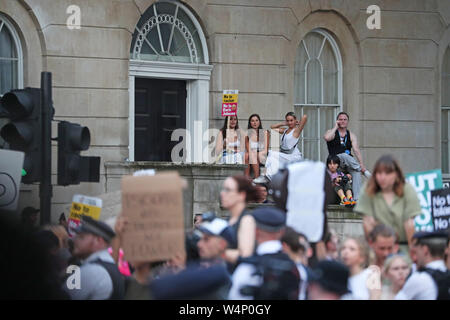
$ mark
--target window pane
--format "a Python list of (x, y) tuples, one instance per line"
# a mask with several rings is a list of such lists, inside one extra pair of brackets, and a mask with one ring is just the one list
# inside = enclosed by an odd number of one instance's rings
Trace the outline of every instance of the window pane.
[[(15, 44), (9, 30), (6, 25), (3, 25), (2, 31), (0, 33), (0, 57), (5, 58), (17, 58), (17, 53), (16, 49)], [(0, 25), (2, 23), (1, 19), (0, 21)]]
[(320, 107), (320, 125), (319, 129), (320, 135), (320, 161), (321, 161), (325, 162), (327, 158), (328, 154), (328, 152), (327, 145), (325, 141), (322, 137), (325, 132), (330, 129), (334, 127), (335, 123), (335, 118), (337, 107)]
[(17, 73), (17, 61), (9, 60), (0, 60), (0, 94), (2, 95), (7, 92), (13, 89), (17, 88), (18, 84)]
[[(157, 52), (157, 54), (144, 42), (141, 49), (140, 58), (145, 60), (169, 61), (174, 62), (197, 63), (197, 61), (192, 61), (191, 58), (190, 46), (186, 40), (188, 33), (193, 37), (187, 41), (194, 44), (197, 57), (199, 63), (203, 63), (204, 61), (200, 36), (194, 24), (181, 7), (178, 7), (177, 20), (174, 19), (176, 4), (161, 2), (152, 6), (143, 14), (136, 27), (144, 33), (149, 31), (149, 27), (146, 27), (147, 23), (154, 15), (154, 6), (156, 5), (156, 10), (158, 15), (159, 27), (161, 38), (163, 44), (161, 49), (161, 42), (159, 36), (157, 24), (154, 24), (151, 30), (147, 35), (148, 40)], [(133, 35), (133, 40), (131, 50), (134, 58), (138, 58), (137, 54), (134, 54), (135, 44), (138, 39), (137, 30)], [(166, 52), (168, 48), (170, 37), (172, 33), (172, 28), (174, 31), (169, 51), (171, 56)], [(161, 16), (167, 13), (171, 18)], [(181, 25), (178, 21), (182, 21)], [(195, 57), (195, 53), (192, 55)]]
[(306, 140), (306, 138), (303, 142), (304, 144), (304, 148), (303, 155), (305, 159), (316, 160), (316, 161), (319, 160), (318, 157), (318, 141), (317, 139), (311, 140)]
[(324, 82), (323, 86), (324, 94), (324, 104), (338, 104), (338, 72), (336, 64), (336, 59), (330, 43), (326, 40), (320, 59), (322, 63), (324, 70)]
[[(318, 138), (318, 132), (317, 134), (318, 126), (318, 115), (317, 108), (315, 107), (303, 107), (303, 114), (307, 115), (308, 119), (306, 124), (303, 130), (303, 137), (307, 139), (310, 138)], [(299, 114), (298, 119), (302, 118)]]
[(305, 65), (308, 59), (304, 45), (304, 41), (301, 41), (299, 46), (297, 50), (297, 53), (294, 74), (294, 104), (306, 104), (305, 95)]
[(443, 173), (449, 173), (449, 151), (448, 147), (449, 143), (448, 138), (448, 124), (449, 110), (442, 110), (441, 115), (441, 148), (442, 158), (441, 156), (442, 165), (442, 169)]
[(305, 37), (305, 41), (308, 52), (311, 59), (317, 58), (324, 38), (321, 34), (315, 32), (311, 32)]
[(450, 106), (450, 48), (447, 48), (444, 58), (442, 72), (442, 105), (445, 106)]
[(322, 104), (322, 68), (319, 61), (316, 59), (310, 61), (307, 67), (307, 104)]
[(449, 155), (448, 142), (443, 142), (441, 143), (442, 153), (442, 172), (445, 173), (450, 173), (449, 168)]

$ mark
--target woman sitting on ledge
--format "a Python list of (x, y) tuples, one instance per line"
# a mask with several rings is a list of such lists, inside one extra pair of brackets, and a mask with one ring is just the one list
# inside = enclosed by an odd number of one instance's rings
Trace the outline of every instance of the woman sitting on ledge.
[[(218, 163), (223, 164), (244, 164), (244, 154), (243, 149), (245, 144), (240, 142), (244, 136), (239, 128), (237, 116), (226, 116), (223, 127), (221, 128), (216, 140), (216, 155), (219, 160)], [(228, 119), (229, 117), (229, 122), (227, 125)]]
[(260, 166), (265, 163), (267, 156), (268, 152), (269, 140), (269, 132), (263, 129), (261, 120), (259, 114), (253, 114), (249, 117), (248, 126), (248, 134), (245, 139), (245, 145), (246, 149), (245, 158), (245, 162), (248, 166), (245, 170), (245, 174), (247, 177), (251, 177), (251, 170), (253, 168), (254, 178), (258, 178), (260, 175)]
[[(271, 129), (276, 130), (282, 135), (280, 148), (280, 152), (271, 150), (266, 162), (266, 176), (261, 176), (253, 181), (256, 183), (265, 183), (271, 180), (271, 177), (285, 164), (292, 162), (298, 161), (303, 159), (303, 155), (297, 147), (298, 142), (301, 133), (307, 121), (307, 117), (305, 114), (299, 122), (293, 112), (288, 112), (285, 117), (285, 121), (271, 126)], [(279, 128), (283, 126), (288, 128)]]

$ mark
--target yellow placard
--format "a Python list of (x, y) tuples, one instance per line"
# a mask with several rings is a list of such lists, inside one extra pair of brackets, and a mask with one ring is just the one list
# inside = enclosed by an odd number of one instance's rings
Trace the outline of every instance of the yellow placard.
[(238, 94), (223, 94), (223, 98), (222, 102), (225, 103), (237, 103), (238, 101)]
[(96, 206), (90, 205), (85, 204), (77, 202), (73, 202), (71, 207), (69, 219), (81, 220), (82, 215), (83, 216), (89, 216), (96, 220), (99, 220), (101, 211), (101, 208)]

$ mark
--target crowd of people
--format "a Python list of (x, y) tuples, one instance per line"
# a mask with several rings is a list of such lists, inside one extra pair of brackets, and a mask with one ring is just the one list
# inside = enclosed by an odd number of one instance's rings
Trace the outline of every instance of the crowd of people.
[[(407, 183), (399, 163), (391, 155), (384, 155), (377, 160), (371, 174), (364, 166), (355, 135), (347, 129), (348, 115), (342, 112), (337, 117), (336, 126), (324, 134), (330, 154), (327, 161), (327, 169), (333, 189), (342, 204), (353, 207), (353, 211), (362, 215), (361, 238), (338, 234), (327, 226), (320, 242), (311, 242), (303, 232), (287, 224), (287, 213), (274, 204), (264, 205), (271, 202), (267, 190), (279, 164), (274, 162), (290, 163), (304, 159), (296, 145), (307, 120), (305, 115), (299, 122), (294, 113), (287, 113), (286, 121), (270, 127), (282, 134), (280, 151), (268, 150), (269, 133), (265, 131), (259, 136), (262, 125), (259, 115), (250, 116), (248, 126), (256, 131), (246, 135), (240, 132), (236, 116), (229, 118), (220, 132), (216, 150), (221, 154), (223, 162), (247, 162), (249, 166), (242, 175), (231, 176), (224, 180), (218, 201), (228, 213), (229, 219), (224, 219), (211, 212), (196, 215), (192, 229), (186, 231), (185, 252), (163, 261), (124, 261), (122, 247), (124, 233), (129, 223), (124, 216), (118, 215), (114, 228), (89, 217), (83, 217), (81, 224), (74, 230), (75, 236), (70, 238), (67, 231), (67, 223), (62, 215), (59, 225), (36, 227), (36, 210), (26, 207), (19, 222), (3, 218), (0, 224), (1, 250), (8, 265), (2, 264), (2, 274), (11, 276), (2, 283), (4, 298), (71, 299), (77, 300), (130, 299), (148, 300), (155, 299), (272, 300), (381, 300), (450, 299), (450, 247), (448, 231), (422, 232), (415, 231), (414, 218), (421, 213), (421, 207), (414, 188)], [(247, 152), (239, 153), (242, 135)], [(260, 166), (265, 163), (266, 173), (260, 176)], [(262, 203), (251, 211), (249, 203)], [(367, 182), (362, 186), (361, 173), (367, 177)], [(32, 268), (34, 275), (26, 274), (26, 268)], [(249, 177), (252, 170), (256, 180)]]

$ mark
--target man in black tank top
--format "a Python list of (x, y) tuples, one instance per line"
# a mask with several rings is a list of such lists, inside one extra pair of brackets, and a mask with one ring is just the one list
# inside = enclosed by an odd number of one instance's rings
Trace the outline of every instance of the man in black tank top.
[[(361, 173), (370, 178), (371, 174), (364, 166), (356, 135), (347, 129), (349, 118), (348, 114), (344, 112), (340, 112), (338, 115), (335, 127), (329, 130), (324, 134), (324, 138), (327, 143), (328, 150), (330, 155), (337, 155), (341, 162), (340, 166), (344, 172), (345, 170), (352, 175), (353, 185), (353, 195), (355, 200), (359, 199), (359, 194), (361, 186)], [(353, 148), (355, 156), (354, 158), (351, 152)]]

